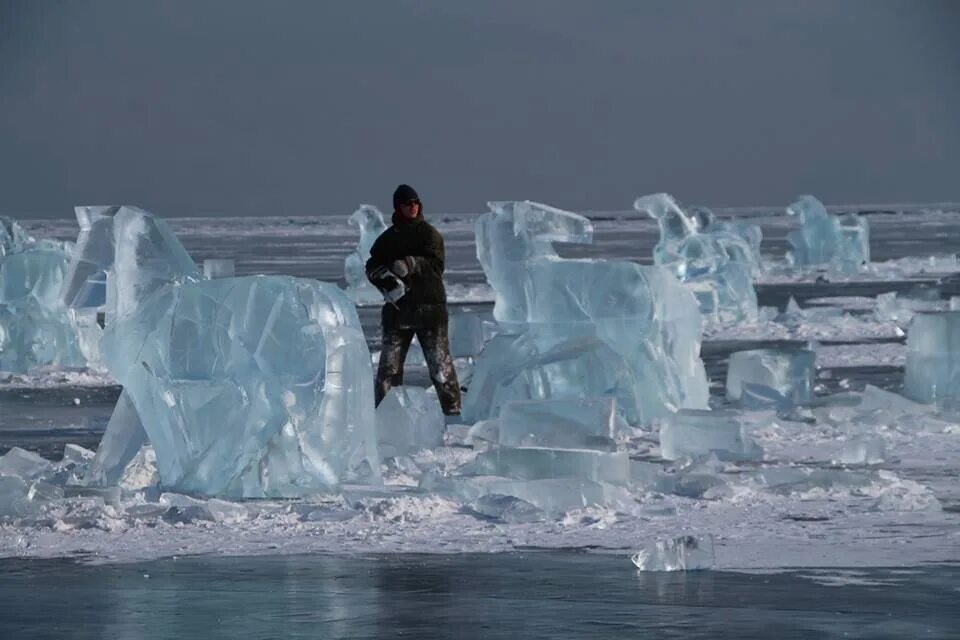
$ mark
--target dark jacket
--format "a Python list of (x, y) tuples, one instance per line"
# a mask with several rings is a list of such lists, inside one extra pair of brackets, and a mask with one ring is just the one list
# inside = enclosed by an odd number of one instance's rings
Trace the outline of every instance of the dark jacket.
[(442, 277), (445, 263), (445, 254), (443, 238), (435, 228), (425, 221), (421, 213), (415, 220), (406, 221), (394, 214), (391, 226), (379, 236), (372, 246), (366, 266), (367, 276), (380, 265), (392, 270), (396, 261), (403, 260), (409, 272), (401, 277), (408, 291), (396, 304), (386, 303), (382, 309), (383, 328), (417, 328), (434, 326), (447, 322), (446, 295)]

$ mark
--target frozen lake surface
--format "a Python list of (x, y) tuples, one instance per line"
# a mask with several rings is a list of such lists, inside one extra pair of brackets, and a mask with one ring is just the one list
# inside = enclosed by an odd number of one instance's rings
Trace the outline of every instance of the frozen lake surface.
[[(388, 469), (383, 491), (349, 488), (344, 495), (282, 501), (249, 501), (222, 517), (196, 517), (175, 498), (119, 501), (83, 495), (62, 501), (29, 525), (0, 523), (0, 637), (94, 637), (171, 637), (199, 631), (215, 636), (244, 637), (286, 636), (371, 637), (386, 635), (515, 637), (610, 636), (653, 629), (667, 637), (946, 637), (959, 626), (952, 605), (960, 591), (960, 414), (935, 408), (867, 419), (830, 395), (844, 392), (855, 401), (868, 385), (895, 392), (902, 390), (905, 352), (903, 329), (873, 315), (877, 294), (937, 284), (944, 301), (960, 293), (960, 268), (954, 255), (960, 235), (960, 210), (895, 212), (880, 206), (870, 216), (874, 269), (853, 279), (771, 271), (757, 283), (760, 305), (783, 308), (792, 296), (806, 309), (803, 319), (707, 326), (702, 353), (711, 382), (712, 405), (721, 406), (728, 355), (742, 349), (818, 343), (816, 392), (825, 403), (797, 422), (758, 413), (748, 416), (753, 436), (766, 452), (765, 461), (707, 469), (720, 483), (675, 494), (639, 494), (633, 514), (591, 507), (539, 522), (505, 522), (481, 516), (453, 500), (422, 491), (404, 469)], [(234, 258), (238, 274), (286, 274), (342, 282), (344, 258), (358, 238), (344, 218), (174, 219), (171, 224), (195, 260)], [(0, 454), (16, 445), (57, 461), (67, 442), (95, 449), (120, 390), (107, 375), (88, 371), (41, 371), (26, 375), (0, 375)], [(456, 308), (489, 308), (492, 297), (475, 254), (472, 215), (428, 215), (447, 239), (449, 292)], [(712, 533), (717, 547), (717, 571), (684, 575), (637, 574), (626, 557), (648, 540), (679, 535)], [(649, 261), (658, 236), (654, 222), (617, 212), (593, 215), (597, 233), (593, 245), (560, 248), (563, 255)], [(863, 431), (882, 438), (889, 454), (880, 464), (845, 466), (835, 462), (845, 442)], [(782, 214), (739, 211), (763, 226), (765, 258), (782, 261), (786, 233), (798, 223)], [(443, 447), (414, 457), (420, 469), (450, 470), (471, 457), (472, 451), (454, 436)], [(622, 445), (636, 463), (659, 464), (655, 431), (640, 432)], [(77, 225), (66, 221), (31, 221), (24, 226), (35, 236), (74, 240)], [(765, 469), (811, 474), (816, 480), (777, 486), (758, 479)], [(379, 308), (360, 309), (370, 348), (377, 349)], [(43, 593), (11, 608), (11, 593)], [(407, 381), (427, 385), (426, 371), (413, 368)]]

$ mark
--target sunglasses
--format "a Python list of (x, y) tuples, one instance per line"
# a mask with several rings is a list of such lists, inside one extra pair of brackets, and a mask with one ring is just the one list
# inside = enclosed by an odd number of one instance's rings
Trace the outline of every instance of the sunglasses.
[(421, 201), (418, 199), (411, 199), (402, 203), (403, 204), (407, 206), (420, 205)]

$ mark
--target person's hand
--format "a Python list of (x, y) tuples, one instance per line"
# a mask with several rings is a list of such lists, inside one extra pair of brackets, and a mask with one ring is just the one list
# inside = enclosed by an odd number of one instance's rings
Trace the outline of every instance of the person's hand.
[(391, 271), (400, 278), (404, 278), (413, 272), (415, 264), (413, 258), (409, 256), (395, 261), (391, 264)]

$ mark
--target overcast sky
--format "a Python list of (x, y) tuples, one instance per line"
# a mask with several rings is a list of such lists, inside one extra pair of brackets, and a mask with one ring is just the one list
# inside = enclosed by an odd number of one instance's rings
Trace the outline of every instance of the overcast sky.
[(960, 200), (960, 2), (771, 0), (644, 2), (640, 0), (304, 1), (0, 0), (0, 212), (22, 217), (70, 217), (74, 204), (136, 204), (165, 216), (347, 214), (361, 201), (387, 208), (395, 184), (408, 181), (419, 190), (429, 211), (479, 212), (490, 199), (535, 199), (569, 209), (624, 209), (640, 194), (668, 190), (682, 201), (721, 206), (786, 203), (807, 191), (832, 204)]

